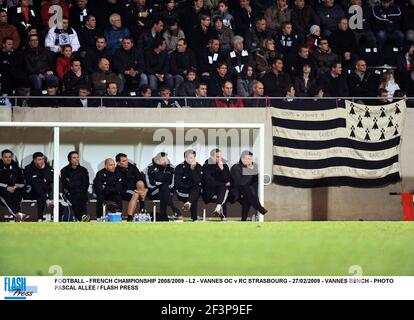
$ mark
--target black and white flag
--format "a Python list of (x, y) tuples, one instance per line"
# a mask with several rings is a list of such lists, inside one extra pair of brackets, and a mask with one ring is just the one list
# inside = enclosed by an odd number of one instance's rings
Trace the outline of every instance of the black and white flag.
[(400, 169), (399, 158), (401, 135), (406, 106), (404, 101), (381, 106), (368, 106), (346, 101), (345, 108), (336, 106), (333, 102), (332, 107), (323, 106), (319, 110), (294, 107), (272, 108), (273, 142), (274, 165), (273, 170), (275, 183), (283, 185), (306, 188), (313, 187), (336, 186), (375, 187), (400, 181)]

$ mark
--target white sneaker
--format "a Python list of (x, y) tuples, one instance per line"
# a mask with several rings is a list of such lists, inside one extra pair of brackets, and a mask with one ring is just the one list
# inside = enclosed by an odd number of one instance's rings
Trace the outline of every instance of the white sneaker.
[(19, 214), (18, 212), (15, 216), (16, 222), (22, 222), (28, 217), (24, 214), (19, 212)]

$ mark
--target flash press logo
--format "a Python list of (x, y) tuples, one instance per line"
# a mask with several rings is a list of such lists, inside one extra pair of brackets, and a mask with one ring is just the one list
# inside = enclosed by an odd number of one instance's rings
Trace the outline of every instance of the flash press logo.
[(4, 277), (4, 290), (6, 294), (5, 300), (25, 300), (29, 297), (33, 296), (34, 293), (37, 293), (37, 286), (27, 286), (27, 277)]

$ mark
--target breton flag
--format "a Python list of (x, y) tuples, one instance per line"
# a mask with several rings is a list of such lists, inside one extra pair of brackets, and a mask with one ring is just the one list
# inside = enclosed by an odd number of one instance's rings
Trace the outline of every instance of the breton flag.
[(305, 188), (333, 186), (376, 187), (400, 181), (400, 169), (399, 158), (401, 135), (405, 113), (406, 105), (404, 101), (378, 106), (368, 106), (346, 101), (344, 107), (339, 107), (330, 101), (330, 105), (312, 104), (312, 110), (306, 104), (299, 106), (294, 106), (290, 103), (285, 103), (282, 107), (272, 108), (273, 143), (274, 167), (273, 165), (274, 180), (276, 184)]

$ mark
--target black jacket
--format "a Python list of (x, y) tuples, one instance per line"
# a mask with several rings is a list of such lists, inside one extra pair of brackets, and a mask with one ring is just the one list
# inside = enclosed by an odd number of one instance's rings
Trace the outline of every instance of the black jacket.
[(183, 193), (187, 192), (193, 188), (197, 186), (201, 187), (203, 171), (202, 173), (202, 166), (198, 163), (194, 169), (190, 168), (192, 167), (185, 161), (179, 165), (175, 169), (175, 181), (174, 179), (176, 190), (179, 192), (183, 192)]
[(349, 95), (356, 97), (372, 97), (376, 96), (379, 85), (379, 77), (374, 74), (370, 72), (365, 73), (362, 80), (354, 71), (349, 75), (348, 79)]
[(262, 77), (262, 81), (264, 88), (264, 92), (265, 96), (276, 97), (285, 97), (287, 93), (292, 85), (291, 80), (288, 74), (282, 72), (278, 75), (271, 71)]
[(63, 82), (65, 95), (77, 95), (79, 90), (79, 87), (83, 86), (87, 86), (89, 88), (91, 87), (89, 75), (84, 71), (83, 71), (81, 76), (79, 77), (71, 70), (70, 70), (64, 75), (63, 80)]
[(185, 71), (191, 68), (195, 69), (197, 68), (197, 64), (195, 55), (191, 49), (187, 49), (186, 52), (182, 53), (175, 51), (171, 53), (170, 58), (170, 73), (173, 75), (180, 75), (184, 76), (184, 71)]
[(127, 168), (123, 168), (119, 166), (116, 167), (116, 172), (121, 176), (123, 184), (122, 185), (122, 190), (123, 192), (132, 191), (136, 190), (136, 182), (141, 181), (145, 182), (145, 175), (139, 171), (139, 170), (136, 166), (136, 165), (129, 163)]
[(239, 199), (240, 193), (239, 188), (243, 186), (253, 186), (257, 191), (258, 187), (258, 169), (256, 164), (254, 164), (254, 169), (249, 169), (242, 164), (241, 160), (239, 163), (234, 165), (231, 169), (232, 187), (231, 192), (234, 197), (235, 202)]
[(141, 51), (134, 47), (130, 50), (127, 51), (122, 48), (116, 50), (113, 57), (113, 65), (112, 69), (114, 72), (123, 74), (127, 70), (133, 69), (142, 73), (145, 71), (145, 66), (144, 59), (143, 55)]
[(169, 189), (174, 189), (174, 174), (175, 170), (174, 166), (170, 165), (164, 167), (156, 163), (153, 158), (152, 164), (148, 166), (147, 170), (146, 179), (147, 184), (150, 189), (152, 189), (152, 195), (155, 195), (154, 191), (157, 190), (160, 185), (165, 184), (169, 185)]
[(211, 53), (209, 49), (205, 49), (197, 58), (198, 58), (198, 72), (201, 74), (207, 72), (209, 72), (211, 77), (214, 72), (216, 72), (218, 63), (221, 62), (226, 61), (226, 57), (225, 57), (220, 53), (219, 52), (215, 53)]
[(87, 169), (80, 165), (74, 169), (70, 163), (61, 170), (61, 174), (60, 178), (64, 194), (67, 195), (83, 193), (87, 193), (89, 186), (89, 175)]
[(152, 49), (147, 49), (144, 54), (146, 66), (146, 70), (148, 75), (160, 74), (164, 74), (168, 73), (169, 67), (168, 55), (166, 51), (164, 51), (158, 54)]
[(341, 75), (337, 77), (336, 78), (332, 77), (330, 73), (329, 73), (320, 78), (320, 86), (324, 92), (324, 96), (327, 97), (348, 97), (349, 95), (349, 91), (347, 82), (345, 76)]
[(35, 186), (39, 187), (44, 190), (51, 191), (53, 180), (53, 170), (51, 166), (46, 163), (44, 168), (39, 169), (32, 160), (32, 162), (24, 168), (24, 174), (26, 182), (26, 185), (28, 192)]
[(43, 74), (46, 72), (54, 69), (50, 52), (47, 48), (39, 47), (37, 48), (29, 48), (25, 51), (24, 55), (25, 59), (25, 66), (27, 71), (29, 75), (38, 74)]
[(122, 178), (119, 172), (115, 171), (114, 173), (110, 172), (104, 168), (97, 172), (96, 176), (93, 182), (93, 190), (95, 194), (99, 195), (105, 193), (103, 192), (108, 192), (113, 193), (118, 195), (122, 193), (123, 182)]
[(88, 48), (87, 51), (85, 59), (86, 68), (89, 74), (93, 74), (91, 73), (96, 72), (99, 70), (98, 66), (100, 58), (106, 58), (110, 63), (112, 60), (112, 50), (106, 48), (101, 51), (97, 50), (96, 47), (92, 47), (94, 48)]
[(205, 190), (214, 190), (218, 187), (223, 185), (231, 181), (231, 177), (230, 172), (228, 165), (224, 162), (224, 170), (220, 170), (218, 164), (213, 163), (209, 163), (210, 159), (205, 161), (203, 168), (203, 174)]
[(4, 164), (2, 160), (0, 158), (0, 190), (4, 191), (9, 187), (17, 185), (15, 184), (20, 184), (24, 185), (25, 184), (23, 172), (21, 168), (19, 167), (17, 162), (13, 161), (12, 161), (10, 165), (8, 165)]

